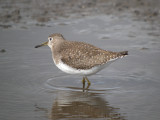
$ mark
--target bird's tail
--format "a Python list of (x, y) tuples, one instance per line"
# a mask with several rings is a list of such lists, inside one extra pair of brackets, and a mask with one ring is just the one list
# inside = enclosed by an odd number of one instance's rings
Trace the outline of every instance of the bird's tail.
[(121, 51), (123, 52), (119, 52), (120, 57), (121, 56), (125, 56), (128, 55), (128, 51)]

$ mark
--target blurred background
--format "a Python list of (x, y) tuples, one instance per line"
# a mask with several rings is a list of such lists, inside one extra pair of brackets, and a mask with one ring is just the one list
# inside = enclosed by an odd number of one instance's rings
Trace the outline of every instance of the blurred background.
[(21, 0), (22, 1), (16, 0), (0, 0), (0, 27), (7, 28), (12, 27), (18, 24), (23, 24), (20, 26), (25, 28), (29, 25), (46, 26), (50, 26), (46, 23), (62, 18), (67, 18), (74, 19), (83, 18), (87, 16), (104, 15), (112, 15), (112, 14), (120, 16), (122, 15), (124, 16), (128, 14), (131, 14), (137, 18), (134, 18), (140, 20), (144, 21), (159, 22), (160, 17), (159, 5), (160, 7), (160, 0), (107, 0), (56, 0)]

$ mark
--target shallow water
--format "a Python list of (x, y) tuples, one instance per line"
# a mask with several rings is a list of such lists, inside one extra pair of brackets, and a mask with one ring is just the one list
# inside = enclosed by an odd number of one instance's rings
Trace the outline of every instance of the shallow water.
[[(84, 19), (66, 20), (63, 19), (50, 23), (52, 27), (31, 27), (28, 29), (0, 29), (0, 49), (4, 49), (7, 51), (0, 54), (0, 109), (0, 119), (5, 120), (13, 119), (14, 120), (20, 119), (27, 120), (34, 120), (61, 119), (65, 120), (70, 119), (91, 119), (102, 120), (106, 119), (127, 120), (159, 120), (160, 118), (159, 112), (160, 108), (159, 102), (160, 98), (160, 45), (159, 26), (155, 26), (141, 21), (136, 21), (130, 18), (121, 18), (114, 16), (102, 16), (88, 17)], [(83, 91), (81, 82), (82, 77), (78, 76), (68, 75), (60, 71), (53, 63), (50, 50), (47, 46), (35, 50), (34, 46), (47, 40), (48, 35), (57, 32), (62, 33), (66, 39), (86, 42), (100, 47), (104, 49), (116, 51), (128, 50), (130, 55), (113, 63), (107, 68), (95, 75), (89, 77), (91, 84), (88, 90)]]

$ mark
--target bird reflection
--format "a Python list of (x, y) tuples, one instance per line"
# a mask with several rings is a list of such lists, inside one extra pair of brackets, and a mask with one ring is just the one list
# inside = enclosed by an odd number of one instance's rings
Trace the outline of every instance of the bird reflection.
[(109, 103), (102, 98), (101, 97), (99, 93), (80, 92), (73, 92), (60, 91), (58, 94), (57, 98), (53, 103), (50, 115), (50, 119), (55, 120), (66, 118), (67, 119), (74, 118), (74, 120), (81, 118), (85, 119), (86, 118), (106, 118), (110, 120), (125, 120), (124, 116), (122, 116), (119, 112), (119, 108), (115, 108), (109, 105)]

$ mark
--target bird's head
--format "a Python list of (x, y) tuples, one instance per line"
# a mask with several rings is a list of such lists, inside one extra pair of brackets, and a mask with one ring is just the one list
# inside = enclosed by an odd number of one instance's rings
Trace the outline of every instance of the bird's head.
[(48, 37), (48, 41), (43, 43), (39, 45), (36, 45), (35, 48), (37, 48), (48, 45), (51, 49), (56, 43), (60, 43), (59, 42), (64, 40), (64, 37), (61, 35), (63, 34), (55, 33), (53, 34), (52, 34)]

